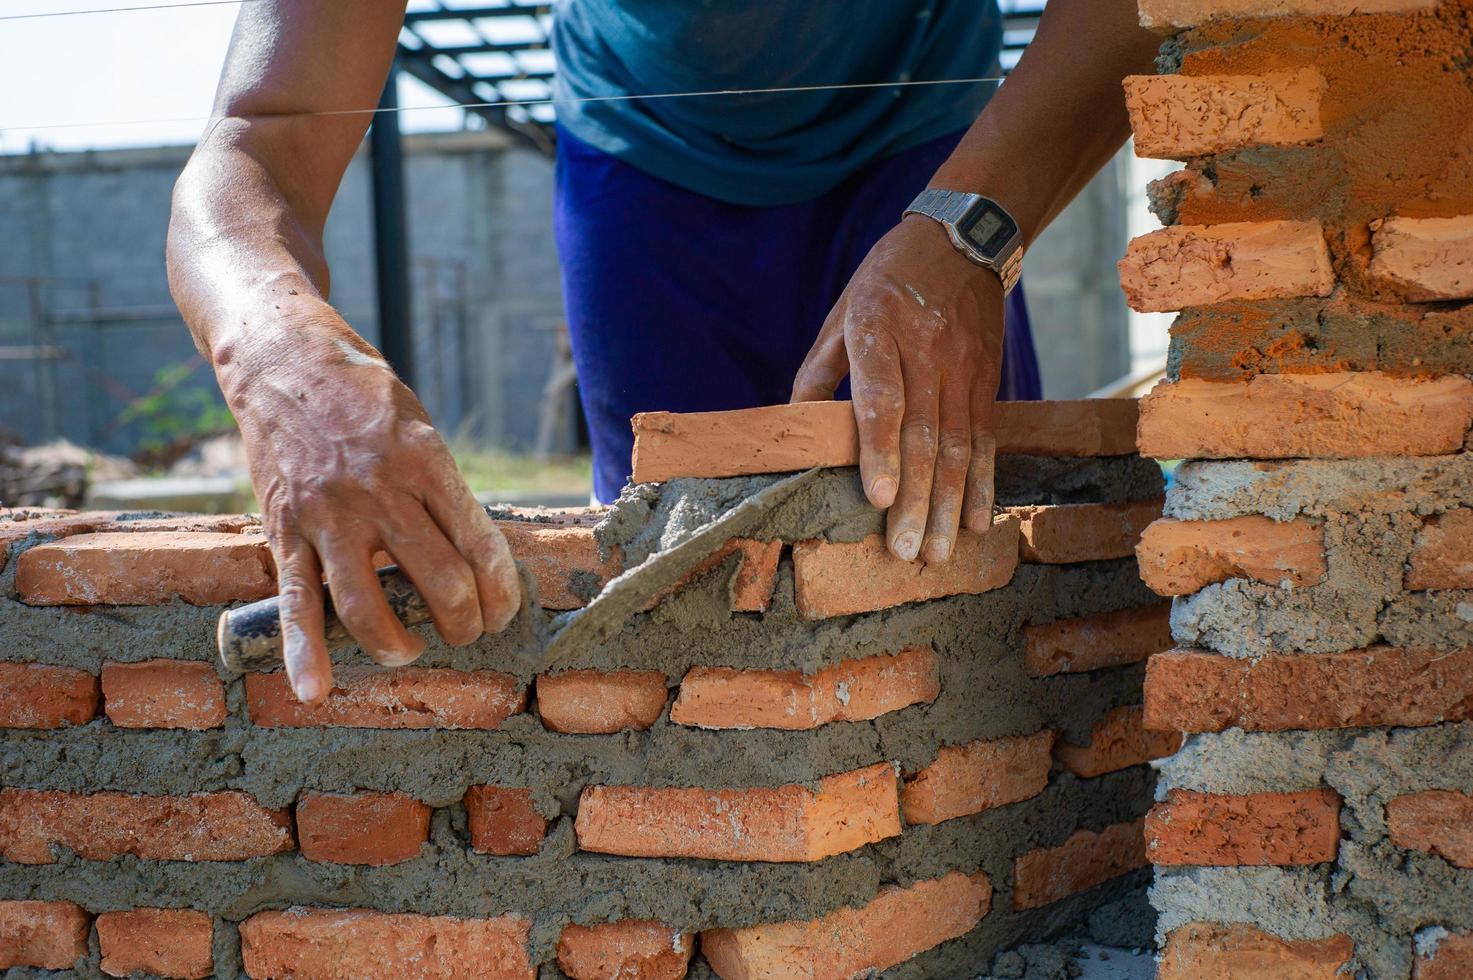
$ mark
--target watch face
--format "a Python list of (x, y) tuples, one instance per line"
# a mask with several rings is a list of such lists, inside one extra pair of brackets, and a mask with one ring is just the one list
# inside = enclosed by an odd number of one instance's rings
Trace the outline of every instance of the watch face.
[(995, 258), (1003, 248), (1017, 233), (1017, 227), (1013, 220), (997, 207), (984, 202), (969, 218), (969, 223), (957, 229), (970, 245), (987, 258)]

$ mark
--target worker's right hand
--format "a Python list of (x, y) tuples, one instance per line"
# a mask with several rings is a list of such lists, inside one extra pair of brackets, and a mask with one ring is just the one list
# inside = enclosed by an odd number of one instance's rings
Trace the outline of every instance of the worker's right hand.
[(277, 569), (286, 668), (296, 697), (307, 704), (321, 702), (332, 689), (331, 665), (324, 639), (324, 574), (339, 618), (364, 651), (381, 665), (401, 665), (417, 659), (425, 644), (396, 619), (383, 595), (372, 559), (376, 551), (388, 551), (424, 597), (440, 636), (451, 645), (463, 645), (506, 626), (520, 608), (521, 584), (504, 538), (470, 492), (420, 403), (374, 350), (324, 304), (322, 309), (286, 322), (262, 326), (214, 351), (217, 374), (242, 434)]

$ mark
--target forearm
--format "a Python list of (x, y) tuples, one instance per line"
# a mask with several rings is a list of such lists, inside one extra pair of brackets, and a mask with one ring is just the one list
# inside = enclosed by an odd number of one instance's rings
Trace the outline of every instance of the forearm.
[(1128, 75), (1149, 72), (1161, 39), (1138, 26), (1136, 0), (1049, 0), (1036, 36), (1019, 64), (930, 183), (932, 187), (977, 192), (999, 201), (1019, 221), (1026, 241), (1031, 242), (1123, 144), (1130, 131), (1120, 82)]

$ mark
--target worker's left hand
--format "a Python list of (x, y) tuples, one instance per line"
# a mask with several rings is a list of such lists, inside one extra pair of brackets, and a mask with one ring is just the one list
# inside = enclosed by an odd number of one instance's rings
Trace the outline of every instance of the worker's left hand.
[(876, 507), (889, 508), (887, 538), (890, 549), (900, 559), (944, 562), (950, 557), (960, 524), (977, 531), (990, 527), (993, 501), (994, 405), (999, 382), (1003, 333), (1003, 290), (998, 276), (955, 251), (941, 225), (921, 216), (909, 216), (882, 238), (864, 260), (830, 314), (794, 381), (793, 402), (830, 399), (845, 375), (849, 374), (860, 442), (860, 470), (865, 493)]

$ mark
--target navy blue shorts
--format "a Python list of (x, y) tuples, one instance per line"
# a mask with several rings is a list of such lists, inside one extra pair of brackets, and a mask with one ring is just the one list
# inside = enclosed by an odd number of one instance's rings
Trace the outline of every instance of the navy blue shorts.
[[(937, 139), (873, 164), (815, 201), (779, 207), (738, 206), (706, 197), (649, 175), (560, 131), (558, 140), (554, 225), (561, 263), (565, 306), (580, 394), (592, 441), (595, 496), (610, 503), (629, 479), (632, 445), (630, 417), (639, 412), (724, 410), (787, 402), (795, 375), (825, 319), (859, 264), (953, 149), (961, 134)], [(1009, 295), (1000, 399), (1040, 399), (1041, 386), (1021, 287)]]

